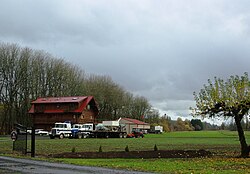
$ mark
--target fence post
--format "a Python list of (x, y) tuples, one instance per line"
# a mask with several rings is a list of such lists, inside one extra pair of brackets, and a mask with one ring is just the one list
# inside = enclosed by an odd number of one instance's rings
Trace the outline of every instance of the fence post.
[(33, 125), (32, 129), (31, 140), (31, 157), (35, 157), (35, 128)]

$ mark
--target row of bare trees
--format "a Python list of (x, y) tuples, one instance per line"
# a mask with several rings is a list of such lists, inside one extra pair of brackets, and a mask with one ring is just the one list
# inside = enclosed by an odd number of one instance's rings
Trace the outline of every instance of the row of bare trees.
[(82, 69), (63, 60), (56, 58), (49, 54), (43, 51), (39, 51), (28, 48), (23, 48), (15, 44), (0, 43), (0, 127), (1, 133), (8, 133), (16, 122), (26, 125), (31, 125), (27, 112), (29, 110), (31, 101), (32, 101), (39, 97), (46, 97), (51, 96), (55, 97), (60, 96), (71, 96), (90, 95), (94, 96), (99, 105), (100, 111), (99, 118), (100, 120), (109, 119), (116, 119), (120, 117), (129, 117), (138, 119), (148, 111), (151, 107), (146, 98), (138, 96), (135, 96), (131, 93), (126, 91), (109, 77), (105, 76), (91, 75), (86, 74)]

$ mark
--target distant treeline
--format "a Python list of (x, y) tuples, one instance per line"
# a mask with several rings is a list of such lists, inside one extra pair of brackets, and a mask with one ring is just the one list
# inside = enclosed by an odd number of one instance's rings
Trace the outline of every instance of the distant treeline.
[[(151, 110), (149, 115), (144, 118), (144, 120), (152, 126), (156, 126), (159, 125), (163, 126), (165, 132), (178, 131), (192, 131), (211, 130), (226, 130), (237, 131), (237, 127), (236, 124), (233, 118), (231, 121), (227, 120), (227, 122), (222, 122), (222, 124), (220, 125), (213, 124), (206, 122), (205, 122), (200, 119), (195, 118), (190, 120), (186, 119), (184, 120), (178, 116), (177, 120), (172, 120), (170, 116), (165, 115), (159, 117), (159, 114), (157, 110)], [(250, 131), (249, 115), (244, 120), (240, 121), (243, 128), (243, 130)]]
[(94, 96), (99, 106), (100, 113), (98, 117), (100, 121), (107, 119), (112, 120), (121, 117), (128, 117), (138, 119), (152, 108), (146, 98), (139, 96), (135, 96), (131, 93), (127, 91), (113, 81), (110, 77), (90, 74), (86, 74), (79, 66), (73, 65), (59, 58), (54, 57), (46, 52), (21, 47), (16, 44), (12, 44), (0, 43), (0, 130), (2, 134), (7, 133), (11, 130), (14, 123), (19, 123), (30, 126), (32, 123), (27, 113), (30, 107), (30, 103), (37, 98), (51, 96), (49, 97), (72, 96)]
[[(236, 131), (237, 129), (236, 123), (235, 123), (233, 119), (231, 121), (223, 122), (220, 127), (221, 130), (227, 130)], [(250, 116), (248, 116), (250, 115), (246, 116), (246, 118), (241, 121), (241, 123), (243, 130), (250, 131), (250, 127), (249, 120)]]
[(211, 130), (218, 130), (220, 127), (214, 124), (211, 124), (206, 122), (202, 122), (202, 120), (198, 119), (193, 119), (189, 120), (187, 119), (183, 120), (182, 118), (178, 117), (177, 120), (172, 120), (171, 117), (166, 115), (159, 117), (159, 114), (157, 110), (151, 110), (151, 114), (149, 111), (150, 114), (144, 118), (144, 121), (148, 123), (152, 126), (156, 126), (159, 125), (163, 126), (163, 128), (165, 132), (180, 131), (192, 131)]

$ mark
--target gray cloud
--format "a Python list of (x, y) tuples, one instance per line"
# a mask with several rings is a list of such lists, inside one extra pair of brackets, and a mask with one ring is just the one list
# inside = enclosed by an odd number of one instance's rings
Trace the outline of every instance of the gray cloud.
[(142, 95), (148, 98), (152, 105), (163, 113), (168, 113), (174, 116), (187, 116), (189, 106), (194, 104), (192, 93), (199, 90), (208, 79), (217, 76), (225, 78), (231, 75), (249, 72), (250, 54), (249, 46), (250, 42), (250, 13), (248, 9), (250, 2), (246, 0), (235, 1), (231, 0), (195, 0), (159, 1), (147, 0), (140, 2), (130, 0), (126, 1), (86, 1), (76, 0), (72, 1), (62, 0), (51, 1), (47, 0), (36, 1), (28, 0), (20, 1), (2, 0), (0, 8), (0, 40), (6, 42), (13, 42), (36, 49), (42, 49), (58, 57), (62, 57), (67, 61), (80, 66), (87, 72), (91, 73), (108, 75), (125, 88), (135, 94)]

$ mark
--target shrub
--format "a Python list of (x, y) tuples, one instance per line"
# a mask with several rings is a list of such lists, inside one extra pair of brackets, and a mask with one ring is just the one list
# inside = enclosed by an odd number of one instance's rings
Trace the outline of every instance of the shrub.
[(125, 152), (129, 152), (129, 149), (128, 144), (125, 148)]
[(102, 146), (99, 147), (99, 152), (104, 152), (102, 150)]
[(154, 151), (158, 151), (158, 148), (156, 144), (155, 143), (154, 150)]

